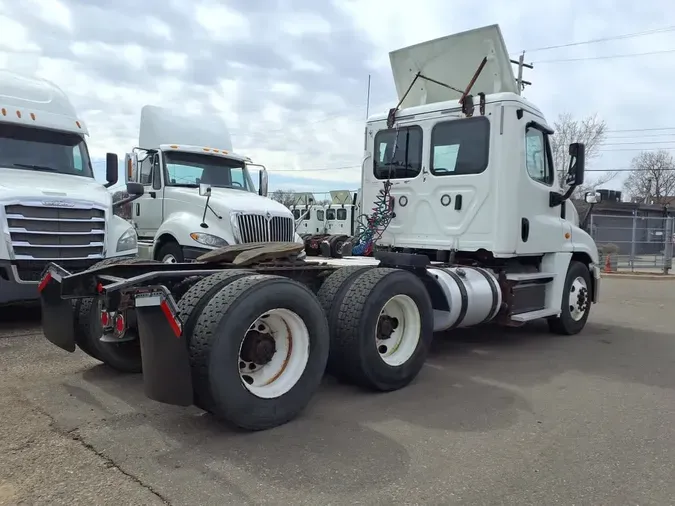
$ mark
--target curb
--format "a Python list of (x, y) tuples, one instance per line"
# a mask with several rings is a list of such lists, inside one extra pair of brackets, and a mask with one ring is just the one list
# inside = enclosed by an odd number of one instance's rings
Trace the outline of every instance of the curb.
[(662, 274), (638, 273), (607, 273), (601, 272), (601, 278), (609, 279), (613, 278), (618, 279), (628, 279), (651, 280), (656, 280), (671, 281), (675, 280), (675, 275), (670, 274), (666, 275)]

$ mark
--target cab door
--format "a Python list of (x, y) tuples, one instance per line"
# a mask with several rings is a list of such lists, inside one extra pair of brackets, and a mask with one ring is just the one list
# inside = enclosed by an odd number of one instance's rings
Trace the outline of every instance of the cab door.
[(559, 205), (552, 207), (550, 203), (550, 193), (560, 191), (553, 163), (549, 137), (553, 132), (537, 117), (525, 111), (523, 121), (524, 127), (520, 138), (524, 145), (524, 157), (519, 175), (521, 181), (517, 203), (519, 214), (518, 239), (516, 249), (516, 254), (537, 254), (561, 251), (563, 243), (563, 222)]
[(139, 181), (144, 187), (144, 194), (134, 202), (133, 220), (136, 226), (138, 236), (142, 239), (153, 239), (156, 232), (161, 225), (163, 218), (163, 206), (162, 175), (160, 159), (158, 152), (149, 156), (139, 164)]

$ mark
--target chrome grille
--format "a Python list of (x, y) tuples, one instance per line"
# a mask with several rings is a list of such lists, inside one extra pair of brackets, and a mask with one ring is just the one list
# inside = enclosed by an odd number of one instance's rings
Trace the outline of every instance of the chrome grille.
[(237, 222), (239, 229), (241, 243), (266, 242), (294, 242), (294, 221), (292, 217), (272, 216), (268, 217), (261, 214), (241, 214), (237, 216)]
[(105, 234), (105, 213), (102, 209), (91, 208), (83, 209), (41, 206), (17, 205), (5, 205), (5, 213), (15, 259), (34, 259), (49, 260), (102, 258), (104, 254)]

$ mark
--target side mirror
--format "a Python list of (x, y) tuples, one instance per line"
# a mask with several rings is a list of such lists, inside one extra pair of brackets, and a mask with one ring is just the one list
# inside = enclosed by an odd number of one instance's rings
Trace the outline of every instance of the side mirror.
[(130, 153), (125, 153), (125, 177), (127, 182), (136, 180), (138, 172), (137, 168), (138, 166), (138, 158), (137, 153), (134, 152)]
[(211, 193), (211, 185), (206, 183), (200, 183), (199, 186), (199, 195), (208, 197)]
[(140, 196), (144, 195), (144, 187), (141, 183), (135, 182), (128, 182), (126, 186), (126, 190), (129, 195)]
[(117, 183), (119, 175), (118, 160), (117, 154), (113, 153), (106, 153), (106, 178), (107, 184), (103, 185), (107, 187), (112, 186)]
[(602, 196), (600, 193), (594, 192), (586, 192), (585, 195), (585, 202), (591, 204), (596, 204), (602, 201)]
[(570, 164), (568, 170), (566, 181), (567, 185), (575, 187), (584, 183), (585, 162), (585, 145), (582, 143), (572, 143), (569, 147)]
[(264, 196), (262, 197), (267, 197), (268, 193), (268, 175), (267, 171), (265, 167), (261, 166), (261, 170), (259, 172), (259, 195)]

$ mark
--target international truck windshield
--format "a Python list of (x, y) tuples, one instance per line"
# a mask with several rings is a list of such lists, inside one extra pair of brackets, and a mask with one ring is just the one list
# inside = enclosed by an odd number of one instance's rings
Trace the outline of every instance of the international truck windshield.
[(72, 133), (34, 128), (11, 124), (0, 124), (0, 167), (13, 169), (64, 174), (93, 178), (93, 173), (85, 141), (82, 136)]
[(213, 187), (230, 188), (253, 192), (255, 191), (249, 174), (244, 162), (214, 155), (205, 155), (194, 153), (173, 151), (164, 153), (168, 184), (170, 186), (178, 186), (197, 187), (200, 183), (209, 184)]

